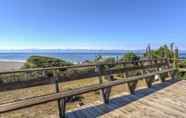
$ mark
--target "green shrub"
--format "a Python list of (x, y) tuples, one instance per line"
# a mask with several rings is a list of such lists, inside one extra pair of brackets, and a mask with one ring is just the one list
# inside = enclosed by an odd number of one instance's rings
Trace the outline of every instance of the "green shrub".
[(136, 61), (140, 59), (140, 57), (136, 55), (136, 54), (132, 52), (128, 52), (127, 54), (123, 56), (120, 60), (123, 61)]
[(32, 56), (28, 59), (27, 59), (26, 63), (25, 63), (23, 68), (38, 68), (53, 67), (57, 67), (68, 66), (72, 65), (72, 63), (64, 61), (64, 60), (56, 58), (49, 57), (39, 56)]

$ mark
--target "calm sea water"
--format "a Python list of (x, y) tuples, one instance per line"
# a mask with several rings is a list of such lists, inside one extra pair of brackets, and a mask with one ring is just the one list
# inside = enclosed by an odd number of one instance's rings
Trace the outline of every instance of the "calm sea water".
[(0, 60), (7, 61), (24, 61), (29, 58), (29, 57), (34, 55), (35, 56), (43, 56), (54, 57), (59, 58), (72, 62), (77, 62), (77, 63), (87, 60), (93, 60), (97, 57), (96, 56), (100, 55), (106, 57), (115, 57), (124, 55), (121, 53), (0, 53)]
[[(96, 56), (100, 55), (106, 57), (120, 57), (126, 53), (55, 53), (51, 52), (49, 53), (0, 53), (0, 60), (7, 61), (27, 61), (25, 60), (29, 58), (29, 57), (34, 55), (39, 56), (44, 56), (55, 57), (59, 58), (72, 62), (77, 63), (87, 60), (93, 60), (97, 57)], [(185, 52), (184, 54), (180, 54), (180, 57), (185, 58), (186, 56)], [(141, 55), (143, 54), (139, 54), (137, 55)]]

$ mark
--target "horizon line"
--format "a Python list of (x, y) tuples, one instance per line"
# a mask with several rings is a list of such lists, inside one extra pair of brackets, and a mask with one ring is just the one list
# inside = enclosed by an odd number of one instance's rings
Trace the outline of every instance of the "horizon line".
[[(75, 49), (71, 48), (65, 48), (67, 49), (63, 48), (27, 48), (23, 49), (0, 49), (0, 51), (30, 51), (45, 50), (80, 50), (95, 51), (139, 51), (144, 50), (142, 51), (146, 50), (146, 48), (142, 49), (82, 49), (78, 48), (80, 49), (76, 48), (78, 49), (73, 48)], [(186, 49), (181, 49), (177, 48), (182, 51), (186, 51)], [(152, 50), (157, 49), (159, 48), (151, 48)]]
[[(12, 49), (0, 49), (0, 51), (14, 50), (16, 51), (17, 50), (146, 50), (146, 48), (141, 49), (143, 48), (139, 49), (141, 48), (137, 49), (97, 49), (99, 48), (95, 49), (81, 48), (21, 48), (23, 49), (16, 48), (18, 49), (14, 48)], [(157, 49), (159, 48), (151, 48), (152, 50)], [(186, 49), (181, 49), (177, 48), (180, 50), (184, 50)]]

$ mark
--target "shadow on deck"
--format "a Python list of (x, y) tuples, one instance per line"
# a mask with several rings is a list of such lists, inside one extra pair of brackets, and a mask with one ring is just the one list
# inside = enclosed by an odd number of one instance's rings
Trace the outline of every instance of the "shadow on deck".
[(178, 82), (177, 80), (168, 80), (163, 83), (158, 83), (153, 85), (152, 88), (146, 88), (138, 90), (137, 90), (135, 95), (124, 95), (114, 98), (111, 99), (109, 104), (95, 103), (91, 103), (93, 104), (83, 106), (83, 107), (73, 111), (69, 112), (66, 113), (67, 117), (70, 118), (90, 118), (101, 117), (103, 115), (112, 111), (120, 108), (123, 107), (128, 104), (143, 98), (152, 94), (160, 90), (165, 89), (165, 88)]

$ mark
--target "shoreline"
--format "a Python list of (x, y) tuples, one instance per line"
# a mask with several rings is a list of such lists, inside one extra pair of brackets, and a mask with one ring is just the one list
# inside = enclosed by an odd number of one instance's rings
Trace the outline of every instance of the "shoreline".
[(0, 60), (0, 72), (8, 71), (17, 70), (21, 68), (22, 66), (23, 68), (24, 62), (23, 61), (15, 60)]
[(0, 62), (12, 62), (25, 63), (27, 61), (25, 60), (18, 60), (6, 59), (0, 59)]

